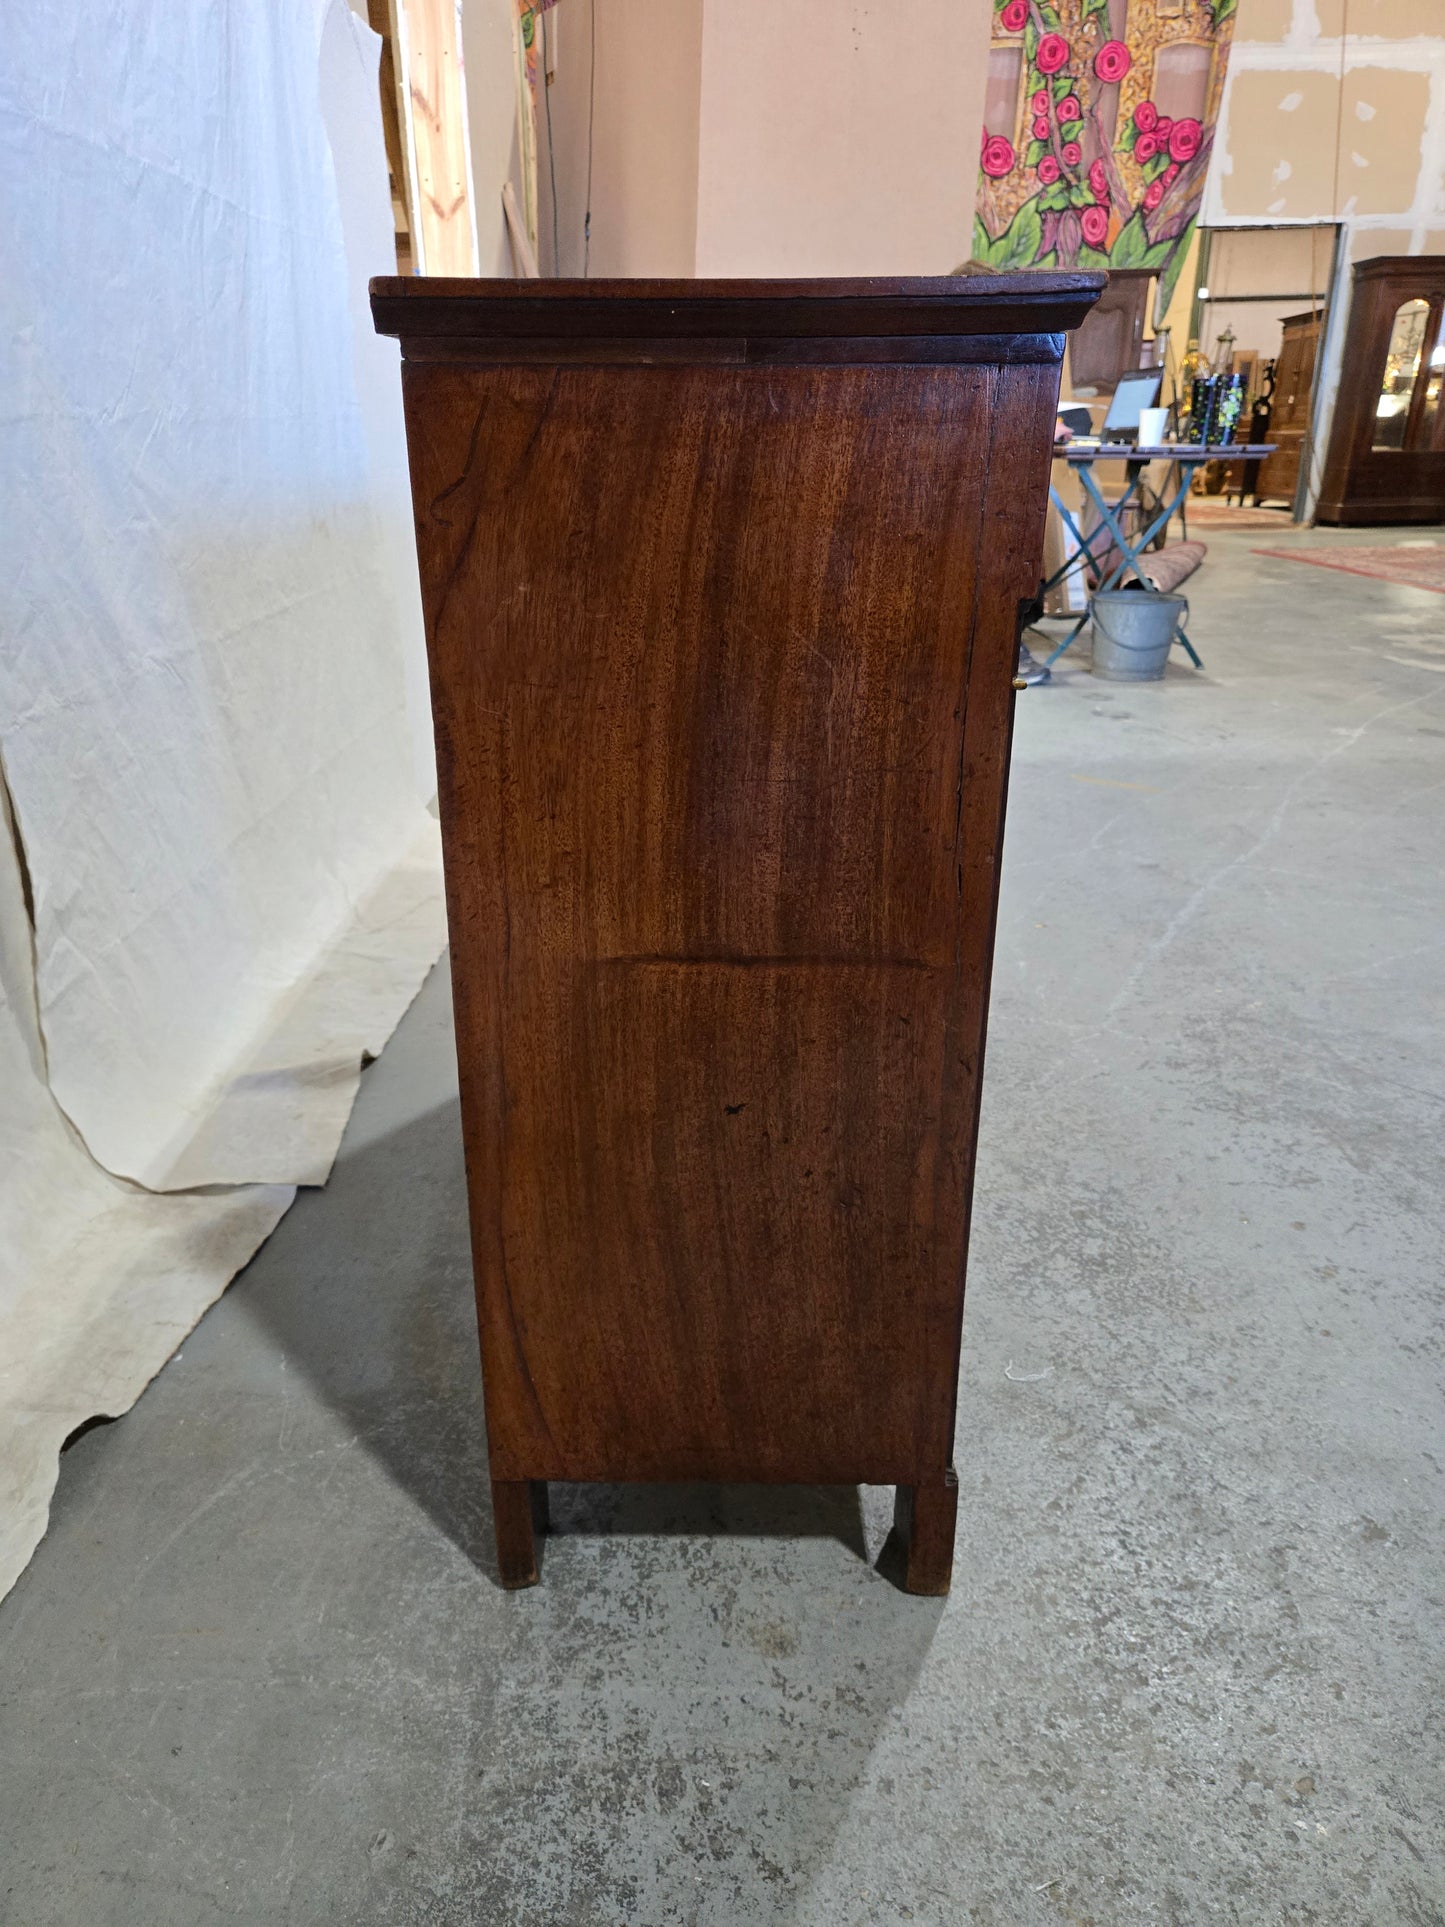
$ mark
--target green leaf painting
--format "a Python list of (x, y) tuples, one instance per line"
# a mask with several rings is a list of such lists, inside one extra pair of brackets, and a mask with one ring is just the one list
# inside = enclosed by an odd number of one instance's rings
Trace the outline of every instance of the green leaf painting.
[(1167, 241), (1151, 243), (1145, 224), (1142, 210), (1137, 210), (1121, 228), (1110, 250), (1110, 266), (1116, 268), (1161, 268), (1169, 256), (1174, 243)]
[(1042, 223), (1040, 211), (1036, 201), (1029, 201), (1021, 207), (1005, 237), (1009, 250), (999, 265), (1006, 267), (1024, 267), (1032, 264), (1040, 251), (1042, 240)]

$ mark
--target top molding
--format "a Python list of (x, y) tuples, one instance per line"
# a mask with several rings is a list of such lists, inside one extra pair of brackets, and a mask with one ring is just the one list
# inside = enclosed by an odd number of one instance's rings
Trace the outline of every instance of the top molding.
[(1434, 255), (1380, 255), (1353, 262), (1353, 274), (1356, 281), (1391, 277), (1400, 273), (1416, 274), (1427, 284), (1445, 278), (1445, 257)]
[(401, 338), (406, 359), (560, 360), (605, 359), (1056, 361), (1062, 356), (1063, 332), (1080, 324), (1108, 278), (1095, 272), (814, 280), (531, 280), (378, 277), (369, 284), (376, 331)]

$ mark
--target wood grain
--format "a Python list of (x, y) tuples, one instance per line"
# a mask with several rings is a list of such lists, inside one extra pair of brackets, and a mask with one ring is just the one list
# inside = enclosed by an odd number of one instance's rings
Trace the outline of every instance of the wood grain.
[[(806, 354), (781, 365), (431, 362), (407, 353), (404, 382), (436, 725), (477, 1291), (504, 1576), (525, 1571), (520, 1502), (502, 1489), (550, 1479), (865, 1480), (915, 1489), (910, 1588), (946, 1589), (956, 1488), (949, 1484), (966, 1246), (1012, 708), (1018, 604), (1037, 587), (1058, 361), (817, 365)], [(957, 285), (934, 321), (954, 340), (989, 333)], [(1037, 309), (1041, 337), (1057, 339), (1058, 314)], [(852, 341), (857, 302), (835, 303)], [(778, 301), (796, 327), (801, 296)]]

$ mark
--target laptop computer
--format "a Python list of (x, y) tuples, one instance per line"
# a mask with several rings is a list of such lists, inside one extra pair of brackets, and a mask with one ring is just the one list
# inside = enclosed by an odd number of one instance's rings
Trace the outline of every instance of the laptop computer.
[(1131, 369), (1122, 374), (1115, 389), (1101, 432), (1101, 441), (1106, 444), (1131, 444), (1137, 441), (1141, 410), (1157, 406), (1164, 372), (1161, 367)]

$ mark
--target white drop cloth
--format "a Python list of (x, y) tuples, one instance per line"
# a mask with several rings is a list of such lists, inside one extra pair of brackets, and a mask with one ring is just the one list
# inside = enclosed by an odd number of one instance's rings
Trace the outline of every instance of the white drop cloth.
[(365, 279), (393, 267), (373, 37), (339, 1), (80, 0), (15, 13), (0, 77), (0, 476), (0, 752), (33, 894), (33, 941), (12, 837), (0, 844), (0, 1594), (42, 1532), (60, 1440), (90, 1413), (122, 1411), (284, 1212), (293, 1184), (324, 1179), (351, 1105), (363, 1052), (378, 1050), (445, 942), (437, 831), (426, 809), (425, 694), (395, 347), (371, 332)]

